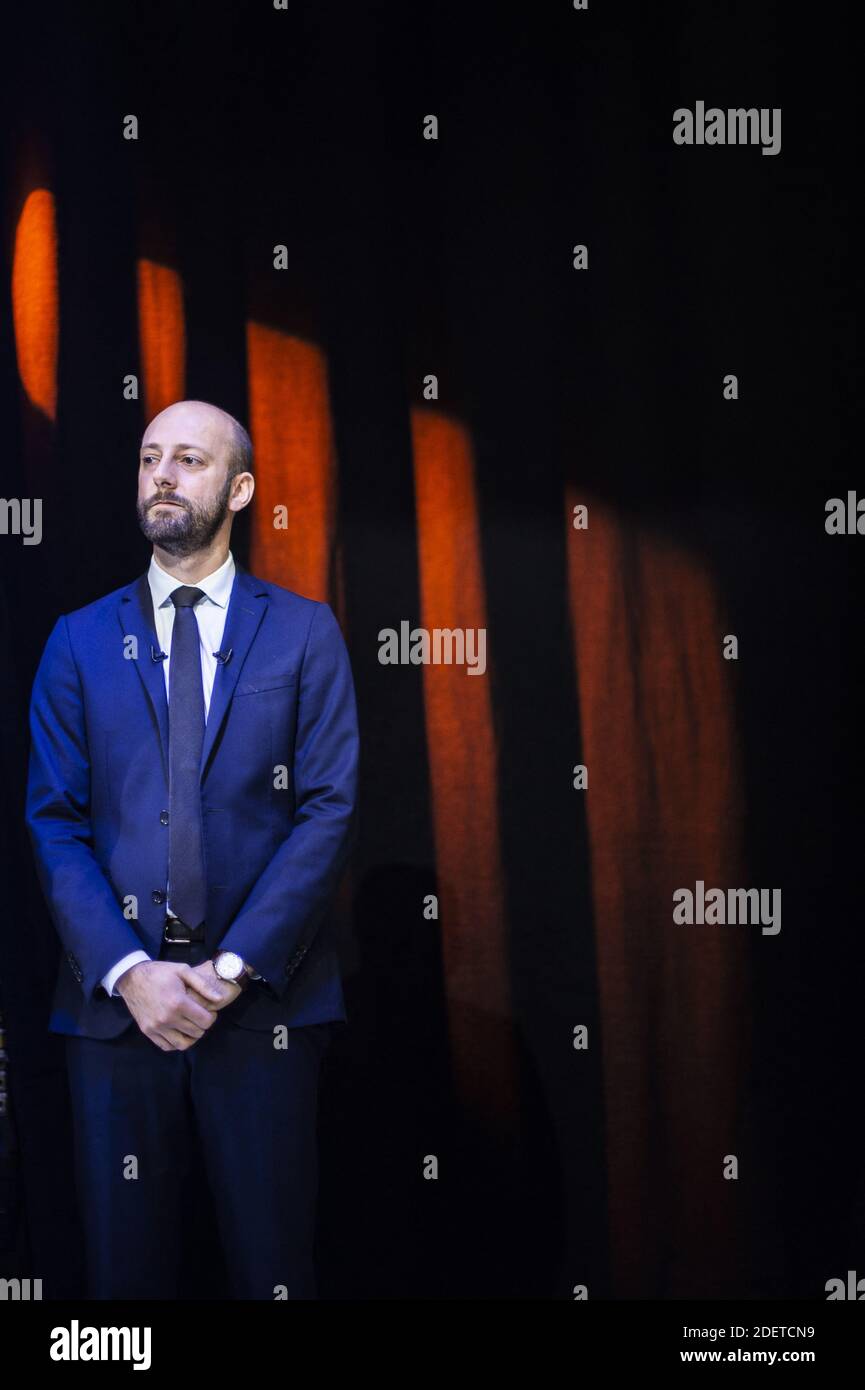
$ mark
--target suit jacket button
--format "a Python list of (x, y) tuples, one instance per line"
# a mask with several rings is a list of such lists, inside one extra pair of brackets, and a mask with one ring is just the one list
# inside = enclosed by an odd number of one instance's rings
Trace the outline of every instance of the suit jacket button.
[(151, 900), (156, 905), (160, 905), (165, 902), (166, 894), (161, 890), (153, 890), (151, 894)]
[(164, 826), (169, 825), (169, 814), (167, 810), (162, 810), (160, 813), (160, 823)]

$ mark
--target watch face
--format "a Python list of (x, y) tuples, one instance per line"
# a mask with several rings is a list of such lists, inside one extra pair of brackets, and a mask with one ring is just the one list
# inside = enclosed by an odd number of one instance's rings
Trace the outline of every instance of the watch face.
[(223, 952), (218, 957), (215, 964), (216, 972), (220, 978), (235, 982), (243, 972), (243, 962), (237, 954), (232, 952)]

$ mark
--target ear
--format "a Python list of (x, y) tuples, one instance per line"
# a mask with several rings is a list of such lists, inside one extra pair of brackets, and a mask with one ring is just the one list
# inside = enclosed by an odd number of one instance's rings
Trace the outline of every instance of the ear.
[(255, 481), (252, 473), (247, 472), (236, 475), (233, 480), (232, 495), (229, 501), (229, 511), (239, 512), (249, 505), (255, 490)]

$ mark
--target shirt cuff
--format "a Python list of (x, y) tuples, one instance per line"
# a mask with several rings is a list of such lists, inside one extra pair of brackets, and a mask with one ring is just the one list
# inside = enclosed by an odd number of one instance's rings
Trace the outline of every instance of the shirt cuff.
[(109, 996), (117, 994), (114, 987), (121, 975), (134, 964), (144, 961), (150, 961), (151, 957), (144, 950), (138, 950), (128, 954), (115, 964), (109, 972), (103, 978), (101, 983)]

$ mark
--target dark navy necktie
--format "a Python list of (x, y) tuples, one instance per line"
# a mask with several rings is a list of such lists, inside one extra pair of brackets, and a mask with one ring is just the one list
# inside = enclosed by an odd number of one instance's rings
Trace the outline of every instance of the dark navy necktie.
[(169, 904), (182, 922), (195, 929), (203, 922), (205, 915), (206, 891), (200, 788), (200, 766), (205, 726), (205, 711), (199, 643), (199, 632), (193, 606), (204, 594), (200, 588), (181, 586), (169, 594), (175, 610), (171, 642), (169, 673)]

